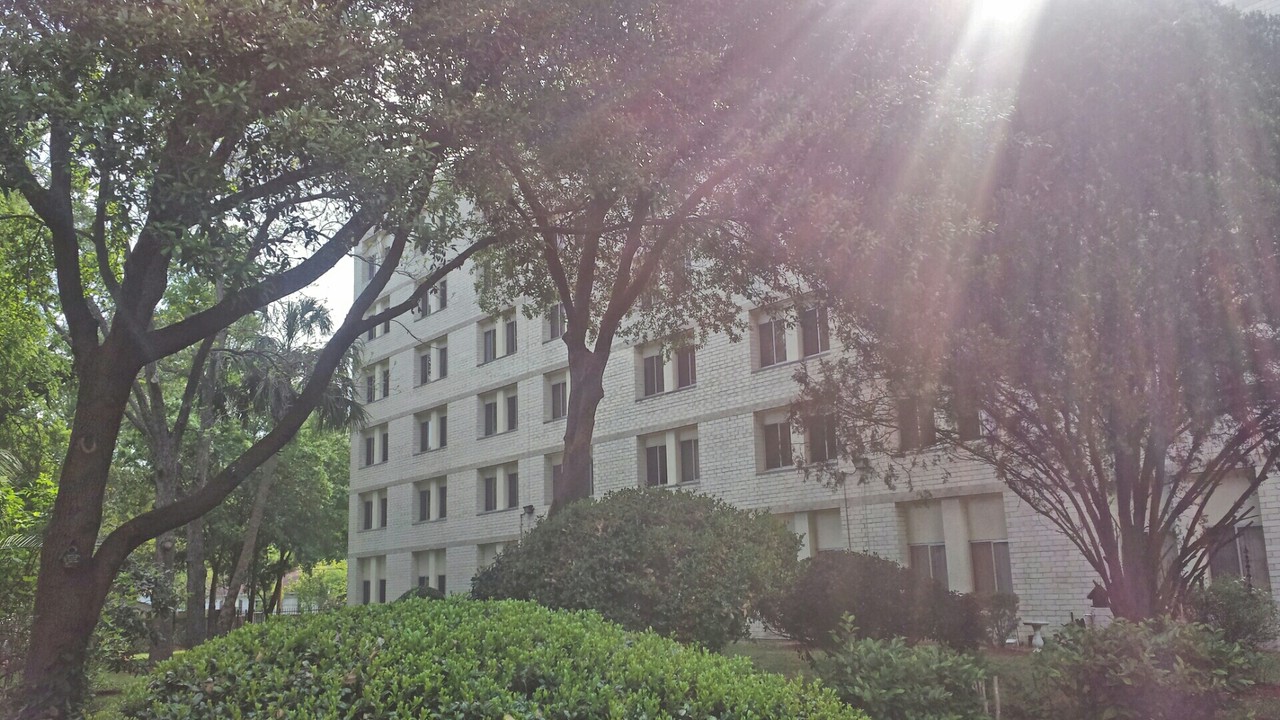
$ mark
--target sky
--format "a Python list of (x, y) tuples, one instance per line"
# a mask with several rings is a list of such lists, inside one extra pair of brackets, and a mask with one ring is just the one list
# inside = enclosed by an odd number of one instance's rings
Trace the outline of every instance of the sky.
[(353, 301), (353, 256), (347, 255), (318, 280), (305, 288), (302, 293), (321, 300), (326, 304), (336, 325), (341, 322)]

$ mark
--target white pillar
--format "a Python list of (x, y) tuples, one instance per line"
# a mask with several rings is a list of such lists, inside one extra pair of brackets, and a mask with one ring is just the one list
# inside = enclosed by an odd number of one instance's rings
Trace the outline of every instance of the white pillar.
[(963, 501), (957, 497), (941, 500), (943, 533), (946, 550), (949, 588), (953, 591), (964, 593), (973, 592), (973, 576), (968, 527)]

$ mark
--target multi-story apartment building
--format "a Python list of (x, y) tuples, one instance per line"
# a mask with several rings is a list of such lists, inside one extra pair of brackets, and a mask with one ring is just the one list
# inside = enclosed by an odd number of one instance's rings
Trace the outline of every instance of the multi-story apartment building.
[[(778, 310), (745, 309), (752, 332), (739, 343), (717, 334), (700, 348), (663, 356), (658, 345), (618, 346), (610, 359), (594, 440), (594, 491), (597, 496), (622, 487), (660, 485), (713, 494), (741, 508), (768, 508), (803, 536), (802, 555), (829, 549), (867, 550), (927, 573), (957, 591), (1015, 591), (1021, 598), (1021, 617), (1060, 623), (1087, 613), (1094, 574), (1069, 542), (1000, 483), (991, 469), (978, 463), (956, 462), (915, 470), (911, 489), (870, 484), (834, 491), (804, 477), (792, 464), (793, 452), (820, 461), (833, 453), (833, 440), (817, 429), (804, 434), (787, 424), (787, 407), (797, 392), (792, 376), (797, 365), (833, 352), (822, 311), (803, 312), (798, 322), (778, 322)], [(419, 583), (452, 593), (468, 591), (473, 574), (546, 514), (560, 460), (568, 384), (560, 314), (530, 320), (515, 309), (491, 317), (480, 310), (470, 267), (450, 274), (416, 313), (371, 330), (364, 346), (367, 426), (352, 435), (348, 602), (388, 602)], [(1213, 560), (1214, 573), (1246, 574), (1263, 587), (1280, 580), (1280, 552), (1269, 558), (1266, 547), (1280, 547), (1280, 488), (1269, 482), (1257, 498), (1261, 520)], [(395, 279), (375, 308), (403, 300), (415, 289), (411, 270)], [(357, 262), (357, 286), (367, 281), (372, 264)], [(366, 245), (367, 256), (377, 258), (376, 247)]]

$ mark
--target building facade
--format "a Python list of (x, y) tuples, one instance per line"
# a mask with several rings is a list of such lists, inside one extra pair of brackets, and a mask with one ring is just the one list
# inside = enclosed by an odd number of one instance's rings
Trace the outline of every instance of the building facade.
[[(835, 491), (803, 477), (790, 460), (795, 451), (814, 461), (833, 453), (832, 440), (819, 430), (804, 434), (786, 424), (787, 407), (798, 391), (792, 377), (797, 365), (833, 353), (823, 313), (811, 310), (789, 324), (773, 311), (748, 310), (751, 332), (738, 343), (716, 334), (703, 347), (664, 355), (658, 345), (618, 345), (610, 358), (593, 446), (595, 496), (624, 487), (660, 485), (713, 494), (738, 507), (770, 509), (803, 537), (802, 556), (833, 548), (867, 551), (926, 572), (956, 591), (1012, 591), (1020, 596), (1022, 618), (1059, 624), (1092, 612), (1087, 598), (1096, 576), (1073, 546), (1051, 525), (1008, 491), (987, 466), (974, 462), (949, 462), (913, 471), (911, 489), (870, 484)], [(422, 583), (452, 593), (469, 591), (471, 577), (547, 512), (560, 459), (568, 385), (561, 315), (529, 319), (516, 310), (489, 317), (479, 306), (471, 266), (450, 274), (415, 313), (374, 329), (365, 340), (363, 387), (368, 424), (352, 434), (348, 603), (388, 602)], [(1280, 552), (1268, 557), (1266, 547), (1280, 547), (1280, 489), (1268, 482), (1256, 498), (1261, 522), (1213, 560), (1215, 574), (1243, 573), (1264, 587), (1280, 580)], [(406, 273), (395, 276), (374, 309), (405, 300), (416, 288), (412, 261)], [(367, 282), (380, 251), (372, 240), (357, 265), (357, 291)]]

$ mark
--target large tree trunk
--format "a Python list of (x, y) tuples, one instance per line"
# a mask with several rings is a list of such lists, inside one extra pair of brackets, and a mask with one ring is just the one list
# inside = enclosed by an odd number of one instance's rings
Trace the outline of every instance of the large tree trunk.
[[(209, 630), (209, 616), (212, 611), (212, 602), (206, 612), (205, 599), (206, 560), (205, 555), (203, 516), (188, 524), (186, 528), (187, 554), (186, 642), (188, 647), (193, 647), (206, 640)], [(196, 451), (193, 472), (193, 491), (204, 486), (208, 479), (212, 453), (212, 440), (211, 433), (215, 418), (213, 403), (214, 387), (221, 374), (221, 355), (215, 351), (210, 357), (204, 381), (200, 387), (199, 433), (196, 439)], [(222, 299), (223, 293), (222, 281), (218, 280), (215, 287), (218, 299)], [(214, 344), (218, 343), (227, 335), (223, 332), (218, 334)], [(216, 574), (212, 583), (216, 591)]]
[[(248, 578), (257, 550), (257, 536), (261, 527), (275, 474), (279, 461), (279, 455), (275, 454), (264, 463), (260, 472), (261, 476), (254, 498), (249, 519), (246, 526), (243, 544), (236, 564), (230, 579), (223, 605), (224, 611), (219, 619), (219, 633), (225, 633), (234, 628), (234, 611), (229, 614), (225, 611), (229, 608), (233, 609), (238, 597)], [(250, 607), (253, 600), (250, 594)]]
[(570, 396), (567, 411), (561, 479), (555, 491), (549, 514), (554, 515), (574, 501), (590, 497), (592, 490), (592, 442), (598, 407), (604, 396), (603, 375), (607, 359), (585, 349), (569, 347)]
[[(172, 657), (175, 641), (176, 579), (177, 533), (171, 531), (160, 534), (155, 541), (155, 557), (160, 576), (160, 583), (153, 594), (152, 603), (152, 634), (150, 652), (150, 660), (155, 663)], [(156, 507), (163, 507), (174, 502), (178, 496), (178, 450), (166, 439), (157, 453), (158, 466), (155, 478)]]
[(60, 476), (57, 498), (43, 540), (29, 648), (24, 670), (22, 720), (62, 719), (74, 715), (86, 697), (87, 687), (84, 673), (88, 647), (112, 582), (119, 569), (94, 556), (95, 544), (99, 532), (107, 477), (132, 383), (138, 369), (120, 359), (118, 349), (105, 346), (91, 356), (80, 360), (77, 401), (70, 442)]

